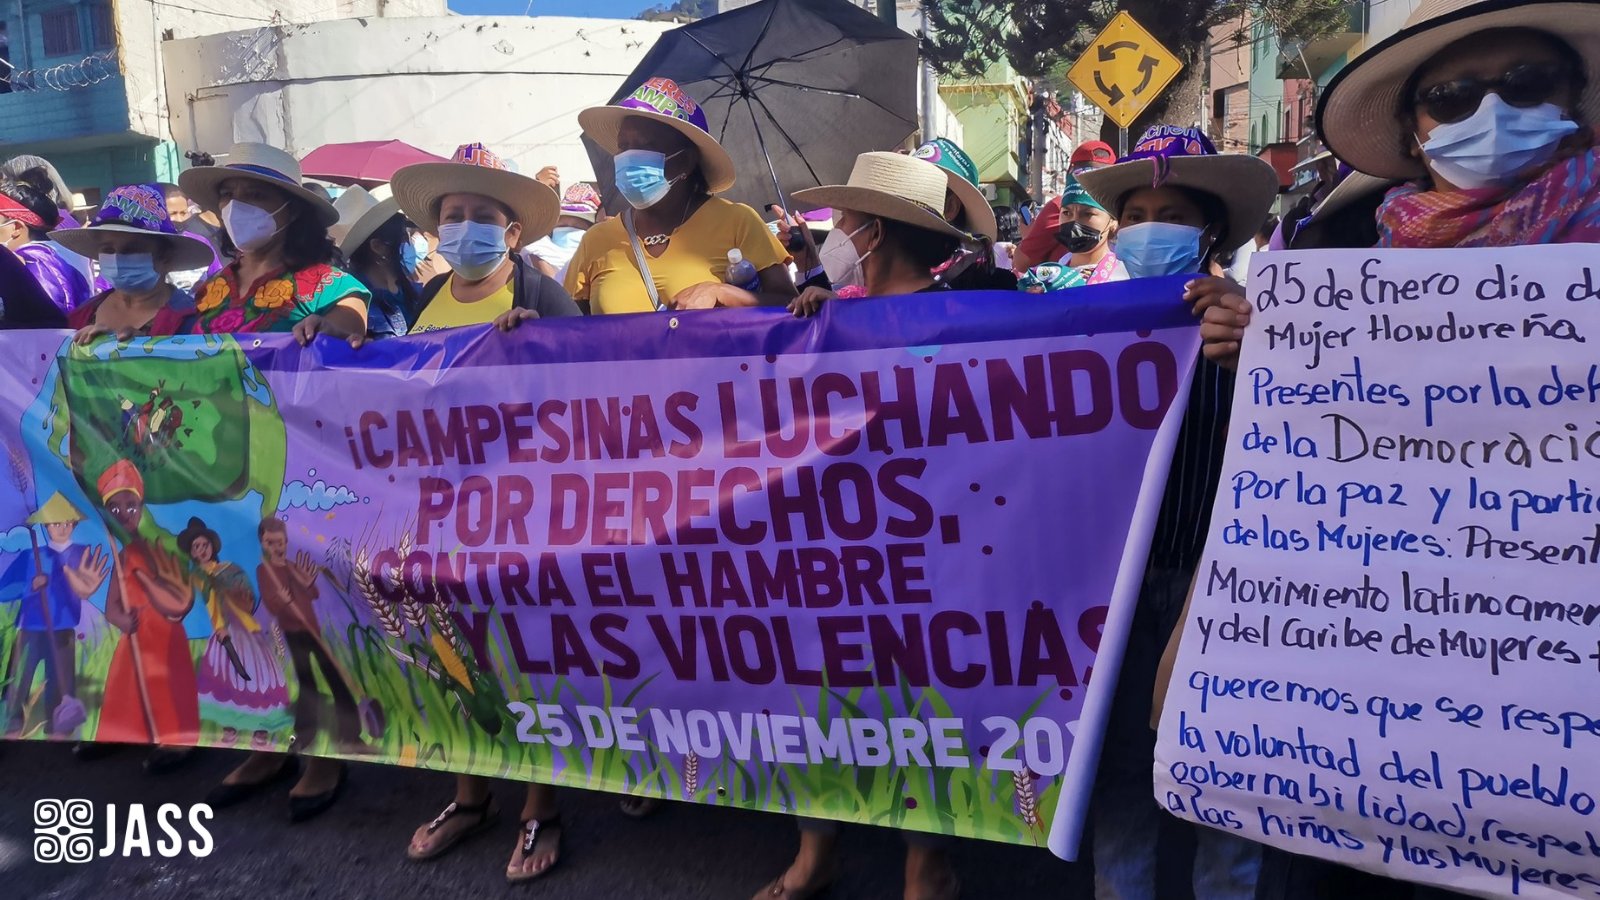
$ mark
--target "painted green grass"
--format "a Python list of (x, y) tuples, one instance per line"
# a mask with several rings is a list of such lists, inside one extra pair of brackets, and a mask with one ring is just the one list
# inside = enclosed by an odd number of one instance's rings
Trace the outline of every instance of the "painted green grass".
[[(393, 639), (374, 625), (351, 624), (340, 634), (327, 633), (329, 647), (353, 679), (357, 693), (380, 704), (385, 724), (381, 734), (367, 734), (367, 753), (342, 753), (330, 743), (331, 726), (309, 752), (358, 760), (390, 762), (423, 769), (820, 817), (874, 825), (1042, 846), (1061, 790), (1058, 777), (1035, 781), (1037, 819), (1031, 825), (1019, 814), (1017, 778), (985, 767), (976, 747), (963, 747), (973, 767), (847, 766), (834, 761), (805, 766), (734, 760), (726, 750), (713, 759), (697, 759), (694, 784), (685, 783), (685, 758), (655, 745), (647, 728), (644, 751), (584, 747), (580, 732), (571, 746), (518, 742), (516, 717), (504, 709), (505, 699), (563, 705), (575, 732), (578, 724), (570, 713), (580, 705), (633, 707), (647, 723), (650, 707), (640, 704), (654, 676), (639, 679), (619, 698), (612, 680), (601, 677), (599, 696), (587, 698), (565, 677), (533, 677), (499, 697), (499, 733), (491, 735), (468, 714), (474, 693), (447, 676), (433, 648), (408, 628), (406, 640)], [(824, 728), (834, 719), (867, 716), (865, 703), (916, 718), (954, 717), (947, 701), (934, 689), (902, 686), (838, 691), (823, 685), (809, 702), (798, 691), (793, 694), (796, 715), (816, 718)], [(91, 712), (82, 733), (92, 735), (98, 722), (98, 703), (116, 640), (114, 633), (95, 646), (79, 645), (79, 695)], [(500, 618), (494, 617), (488, 671), (516, 672)], [(16, 632), (0, 629), (0, 665), (8, 665)], [(199, 744), (224, 747), (219, 728), (205, 723)], [(31, 737), (42, 731), (43, 711), (33, 710)], [(1046, 691), (1018, 720), (1031, 716), (1049, 695)], [(193, 641), (197, 656), (205, 642)], [(404, 662), (393, 650), (416, 661)]]

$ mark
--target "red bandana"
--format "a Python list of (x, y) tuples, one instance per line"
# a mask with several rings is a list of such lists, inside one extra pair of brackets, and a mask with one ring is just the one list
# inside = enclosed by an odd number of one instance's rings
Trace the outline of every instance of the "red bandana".
[(0, 217), (17, 221), (36, 229), (43, 229), (45, 225), (41, 217), (10, 197), (0, 194)]

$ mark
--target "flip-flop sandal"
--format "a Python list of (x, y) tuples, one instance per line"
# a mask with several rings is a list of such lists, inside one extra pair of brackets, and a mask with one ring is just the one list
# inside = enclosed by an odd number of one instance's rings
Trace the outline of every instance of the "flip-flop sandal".
[(658, 810), (663, 801), (659, 798), (647, 797), (628, 797), (621, 800), (619, 806), (622, 813), (632, 818), (641, 819), (648, 817)]
[[(559, 814), (545, 820), (529, 819), (523, 822), (518, 847), (524, 861), (531, 855), (537, 845), (540, 834), (546, 828), (561, 828), (561, 819)], [(509, 867), (506, 874), (507, 881), (511, 884), (525, 883), (547, 875), (559, 864), (560, 856), (559, 850), (555, 861), (541, 870), (534, 872), (526, 872), (520, 866), (514, 870)]]
[(424, 861), (438, 858), (465, 840), (493, 827), (499, 812), (494, 806), (492, 793), (479, 804), (468, 806), (452, 801), (427, 827), (427, 834), (434, 834), (448, 822), (457, 817), (471, 817), (475, 819), (467, 827), (455, 832), (446, 840), (424, 852), (418, 853), (407, 847), (407, 858), (413, 861)]

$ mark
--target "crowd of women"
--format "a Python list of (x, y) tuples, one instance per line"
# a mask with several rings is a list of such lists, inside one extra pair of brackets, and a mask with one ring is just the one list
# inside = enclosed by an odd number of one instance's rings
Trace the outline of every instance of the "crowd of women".
[[(973, 162), (949, 141), (861, 154), (846, 184), (802, 190), (793, 199), (810, 213), (777, 212), (777, 222), (719, 197), (737, 176), (693, 99), (667, 79), (650, 80), (622, 102), (581, 113), (582, 132), (614, 157), (619, 214), (609, 215), (591, 184), (566, 189), (514, 172), (482, 144), (463, 144), (449, 161), (408, 166), (380, 189), (347, 188), (334, 203), (285, 151), (239, 143), (216, 165), (185, 170), (177, 184), (117, 187), (82, 228), (62, 211), (64, 186), (44, 159), (14, 160), (0, 181), (0, 268), (5, 327), (73, 327), (80, 342), (111, 336), (291, 332), (301, 341), (390, 339), (437, 329), (486, 324), (507, 331), (550, 317), (775, 305), (809, 316), (827, 302), (972, 289), (1023, 289), (1066, 304), (1075, 286), (1192, 272), (1182, 296), (1200, 320), (1203, 347), (1160, 514), (1101, 758), (1090, 820), (1097, 898), (1154, 898), (1160, 811), (1152, 799), (1153, 709), (1159, 661), (1177, 627), (1208, 528), (1240, 345), (1250, 337), (1250, 305), (1222, 263), (1254, 247), (1481, 247), (1600, 240), (1600, 176), (1591, 127), (1600, 115), (1600, 4), (1541, 0), (1424, 0), (1405, 28), (1352, 61), (1323, 92), (1315, 122), (1343, 177), (1309, 215), (1270, 225), (1278, 178), (1261, 160), (1219, 153), (1197, 129), (1155, 125), (1122, 160), (1097, 141), (1080, 147), (1071, 185), (1044, 208), (1018, 246), (995, 245), (1004, 220), (982, 199)], [(1408, 896), (1411, 889), (1262, 848), (1220, 830), (1198, 829), (1193, 878), (1195, 897)], [(433, 860), (494, 824), (500, 809), (486, 779), (458, 776), (450, 803), (417, 829), (405, 853), (413, 860)], [(546, 874), (560, 859), (561, 823), (553, 788), (527, 785), (506, 878), (521, 882)], [(841, 845), (835, 823), (803, 819), (795, 861), (756, 896), (812, 898), (835, 879)], [(946, 842), (907, 834), (905, 898), (955, 897), (959, 891)], [(243, 802), (297, 773), (293, 756), (256, 750), (211, 795), (216, 807)], [(338, 762), (307, 759), (290, 791), (296, 821), (333, 805), (346, 775)], [(647, 816), (655, 803), (631, 799), (622, 811)]]

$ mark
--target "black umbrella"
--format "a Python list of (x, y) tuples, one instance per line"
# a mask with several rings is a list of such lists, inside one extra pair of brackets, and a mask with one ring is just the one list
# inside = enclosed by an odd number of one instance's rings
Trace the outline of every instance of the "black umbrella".
[[(916, 128), (918, 43), (915, 38), (844, 0), (765, 0), (724, 13), (664, 33), (610, 102), (619, 102), (652, 77), (671, 78), (704, 109), (712, 133), (733, 158), (739, 182), (722, 197), (761, 209), (774, 201), (789, 209), (788, 193), (804, 188), (845, 182), (859, 152), (897, 148)], [(611, 156), (586, 138), (585, 144), (609, 203), (614, 196)]]

